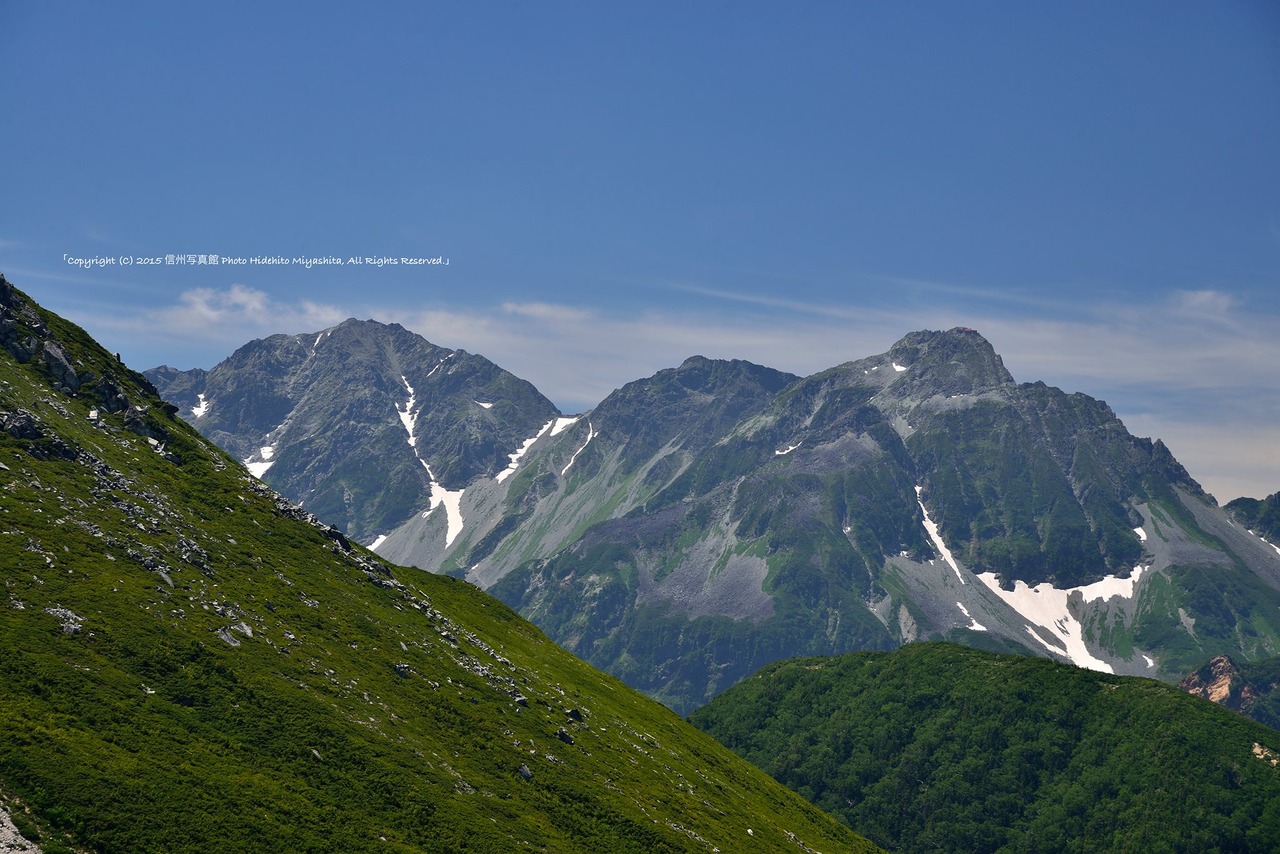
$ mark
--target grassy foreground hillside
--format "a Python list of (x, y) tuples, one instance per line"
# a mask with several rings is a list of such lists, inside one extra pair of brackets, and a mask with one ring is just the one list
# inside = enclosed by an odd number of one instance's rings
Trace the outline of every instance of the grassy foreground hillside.
[(40, 310), (0, 277), (0, 565), (6, 590), (0, 604), (0, 800), (23, 832), (50, 851), (489, 851), (870, 850), (870, 845), (667, 710), (567, 654), (503, 604), (460, 581), (388, 566), (269, 491), (165, 408), (142, 378), (120, 365), (76, 327)]
[(854, 653), (836, 657), (795, 659), (766, 667), (695, 713), (690, 720), (791, 787), (889, 849), (905, 851), (1274, 851), (1280, 848), (1280, 734), (1235, 713), (1152, 680), (1099, 673), (1040, 659), (995, 654), (948, 644), (911, 644), (891, 653)]

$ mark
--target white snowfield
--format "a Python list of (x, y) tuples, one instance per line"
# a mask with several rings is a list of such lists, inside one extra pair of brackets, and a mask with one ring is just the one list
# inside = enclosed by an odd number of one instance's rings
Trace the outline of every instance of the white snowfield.
[(445, 544), (447, 548), (461, 532), (464, 526), (464, 522), (461, 512), (461, 501), (465, 489), (453, 490), (447, 490), (436, 480), (429, 466), (423, 461), (425, 467), (431, 481), (431, 501), (430, 508), (422, 514), (423, 519), (442, 505), (445, 509), (447, 526)]
[(243, 461), (245, 465), (252, 475), (259, 479), (261, 479), (274, 463), (274, 454), (276, 449), (274, 445), (260, 447), (258, 455), (259, 459), (256, 462), (252, 456)]
[(801, 446), (802, 442), (797, 442), (797, 443), (789, 446), (782, 450), (775, 450), (774, 452), (775, 456), (781, 456), (789, 454)]
[(1128, 580), (1110, 575), (1093, 584), (1067, 589), (1057, 589), (1047, 582), (1031, 587), (1021, 580), (1015, 581), (1014, 590), (1008, 591), (1001, 588), (996, 574), (991, 572), (983, 573), (976, 576), (1003, 601), (1032, 623), (1060, 637), (1062, 645), (1058, 646), (1047, 642), (1028, 626), (1027, 631), (1048, 650), (1061, 654), (1064, 650), (1069, 659), (1076, 665), (1103, 672), (1114, 673), (1113, 668), (1106, 662), (1096, 658), (1088, 651), (1083, 635), (1083, 626), (1068, 610), (1068, 599), (1075, 593), (1080, 593), (1084, 601), (1105, 600), (1115, 597), (1132, 598), (1139, 580), (1146, 568), (1140, 566), (1134, 568)]
[[(1132, 600), (1140, 578), (1148, 567), (1136, 566), (1127, 580), (1111, 575), (1091, 584), (1074, 588), (1056, 589), (1048, 581), (1032, 587), (1020, 580), (1016, 581), (1012, 591), (1001, 589), (996, 572), (987, 572), (976, 575), (992, 592), (1029, 623), (1025, 630), (1049, 651), (1065, 655), (1075, 665), (1103, 672), (1115, 673), (1110, 664), (1093, 656), (1087, 648), (1081, 623), (1070, 611), (1068, 603), (1073, 594), (1080, 594), (1084, 603), (1118, 597)], [(916, 486), (917, 499), (924, 517), (924, 525), (935, 547), (963, 584), (963, 574), (922, 502), (922, 486)], [(956, 602), (959, 609), (971, 621), (970, 630), (988, 630), (973, 618), (963, 604)], [(1060, 639), (1060, 644), (1054, 645), (1032, 629), (1032, 624)], [(1145, 542), (1145, 531), (1138, 527), (1134, 532)], [(1154, 667), (1156, 662), (1144, 655), (1148, 667)]]
[(199, 402), (197, 406), (191, 408), (192, 415), (196, 418), (199, 418), (205, 415), (209, 409), (209, 404), (204, 393), (201, 393), (197, 395)]
[(555, 424), (551, 431), (550, 436), (554, 437), (568, 428), (580, 420), (581, 416), (560, 417), (555, 420)]
[(401, 380), (409, 395), (408, 400), (402, 411), (397, 403), (395, 409), (408, 435), (408, 444), (416, 449), (416, 440), (414, 433), (417, 415), (413, 410), (416, 400), (415, 390), (408, 382), (405, 376), (401, 375)]
[(1248, 532), (1276, 550), (1277, 553), (1280, 554), (1280, 546), (1277, 546), (1269, 541), (1264, 537), (1251, 530), (1248, 531)]
[(427, 378), (428, 379), (445, 364), (445, 362), (457, 355), (454, 353), (450, 353), (440, 360), (440, 362), (428, 373)]

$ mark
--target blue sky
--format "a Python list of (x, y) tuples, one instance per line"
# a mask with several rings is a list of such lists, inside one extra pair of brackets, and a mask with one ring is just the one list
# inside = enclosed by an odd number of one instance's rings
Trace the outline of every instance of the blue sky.
[[(1280, 491), (1280, 4), (1269, 2), (742, 3), (190, 4), (0, 4), (0, 271), (47, 306), (79, 322), (133, 366), (210, 367), (252, 337), (318, 330), (351, 315), (400, 322), (439, 344), (481, 353), (536, 384), (567, 412), (592, 406), (615, 387), (698, 354), (744, 358), (803, 374), (881, 351), (912, 329), (975, 326), (991, 340), (1019, 381), (1042, 380), (1106, 399), (1137, 435), (1160, 437), (1219, 500)], [(447, 266), (119, 265), (118, 260), (173, 255), (442, 258)], [(105, 267), (78, 267), (75, 259), (117, 259)]]

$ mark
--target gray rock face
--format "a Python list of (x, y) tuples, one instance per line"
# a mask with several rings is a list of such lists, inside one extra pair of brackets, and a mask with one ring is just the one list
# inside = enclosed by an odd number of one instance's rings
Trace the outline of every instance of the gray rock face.
[(23, 837), (14, 823), (8, 811), (0, 806), (0, 854), (39, 854), (41, 849), (34, 843)]
[(67, 392), (73, 392), (79, 389), (80, 381), (75, 371), (72, 367), (65, 352), (57, 342), (51, 341), (45, 341), (42, 349), (45, 367), (52, 379)]

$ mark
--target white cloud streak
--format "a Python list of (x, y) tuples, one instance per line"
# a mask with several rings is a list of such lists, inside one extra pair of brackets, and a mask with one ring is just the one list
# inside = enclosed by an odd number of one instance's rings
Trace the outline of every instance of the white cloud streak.
[(180, 355), (194, 346), (205, 345), (226, 347), (226, 354), (252, 339), (278, 333), (300, 333), (326, 328), (340, 322), (348, 316), (341, 308), (308, 300), (288, 301), (276, 300), (263, 291), (239, 284), (234, 284), (227, 289), (197, 288), (183, 292), (175, 304), (134, 314), (100, 314), (91, 319), (71, 317), (96, 329), (104, 329), (119, 335), (145, 336), (151, 342), (150, 351), (167, 345), (173, 349), (176, 361), (181, 361)]

